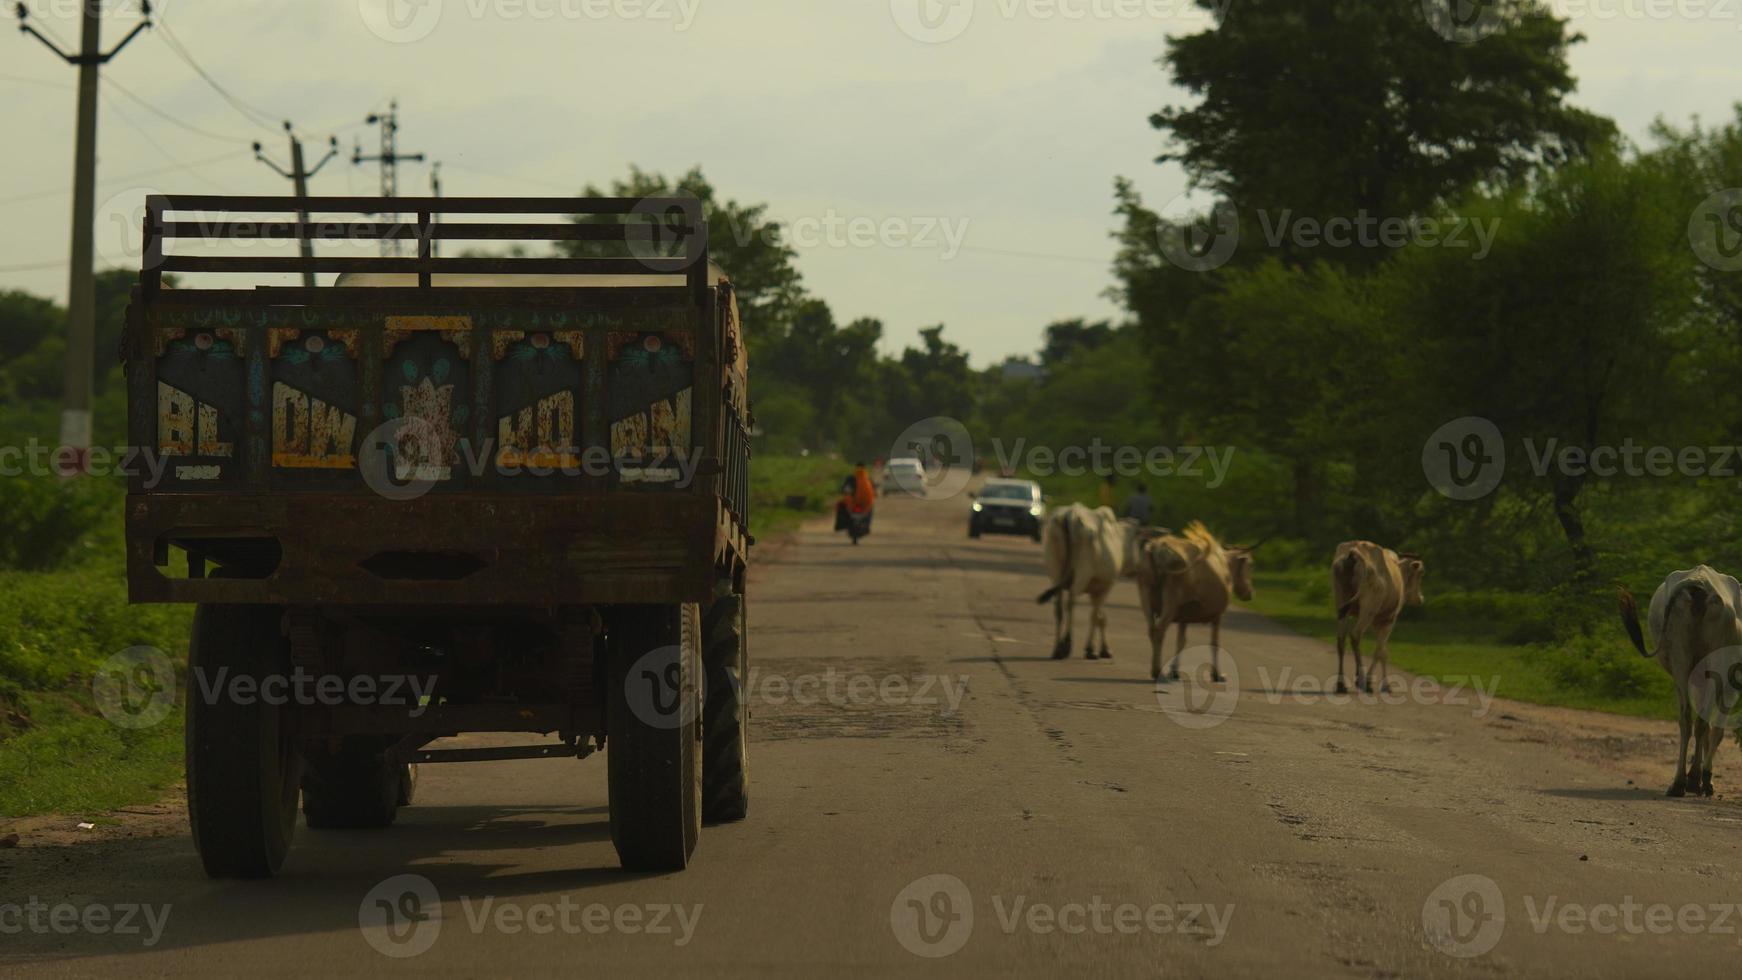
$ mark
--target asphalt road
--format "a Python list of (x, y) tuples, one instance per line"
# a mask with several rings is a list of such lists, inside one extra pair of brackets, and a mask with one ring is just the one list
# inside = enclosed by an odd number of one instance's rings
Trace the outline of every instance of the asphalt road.
[[(753, 573), (753, 802), (748, 822), (705, 830), (693, 869), (676, 876), (622, 874), (609, 841), (603, 760), (425, 767), (418, 803), (385, 833), (301, 832), (283, 876), (265, 884), (205, 880), (178, 817), (104, 842), (0, 849), (0, 973), (52, 976), (550, 975), (1327, 976), (1346, 977), (1734, 975), (1742, 956), (1742, 808), (1735, 799), (1664, 800), (1674, 752), (1661, 726), (1521, 707), (1469, 690), (1415, 688), (1382, 704), (1314, 694), (1334, 673), (1334, 654), (1249, 613), (1232, 614), (1223, 632), (1230, 683), (1214, 686), (1194, 657), (1196, 678), (1155, 690), (1131, 586), (1111, 605), (1113, 662), (1052, 662), (1038, 546), (1024, 539), (966, 540), (965, 503), (895, 500), (881, 506), (874, 535), (856, 549), (818, 523), (764, 556)], [(1738, 780), (1735, 746), (1725, 746), (1720, 786)]]

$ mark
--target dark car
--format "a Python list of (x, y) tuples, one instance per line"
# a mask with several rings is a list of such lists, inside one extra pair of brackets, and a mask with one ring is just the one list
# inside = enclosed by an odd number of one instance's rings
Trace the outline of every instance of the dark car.
[(970, 517), (969, 537), (978, 538), (985, 534), (1026, 535), (1037, 541), (1041, 540), (1041, 526), (1046, 512), (1040, 487), (1031, 481), (999, 479), (987, 482), (975, 499)]

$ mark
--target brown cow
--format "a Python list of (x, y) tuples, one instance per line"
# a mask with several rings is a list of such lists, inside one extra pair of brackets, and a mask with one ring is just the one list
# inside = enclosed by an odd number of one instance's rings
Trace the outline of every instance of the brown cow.
[(1168, 626), (1178, 624), (1178, 646), (1168, 677), (1179, 680), (1179, 660), (1185, 646), (1186, 628), (1190, 623), (1211, 625), (1212, 679), (1218, 683), (1224, 679), (1219, 669), (1219, 634), (1221, 619), (1235, 596), (1245, 602), (1253, 599), (1251, 548), (1223, 548), (1202, 523), (1194, 522), (1183, 535), (1164, 535), (1145, 543), (1137, 569), (1140, 598), (1152, 645), (1152, 679), (1161, 680), (1163, 647)]
[(1363, 672), (1360, 645), (1362, 637), (1370, 631), (1375, 634), (1374, 666), (1383, 672), (1379, 692), (1387, 691), (1389, 667), (1389, 638), (1404, 605), (1422, 605), (1423, 562), (1415, 555), (1402, 555), (1368, 541), (1354, 541), (1338, 546), (1332, 569), (1333, 594), (1338, 623), (1338, 693), (1348, 693), (1344, 672), (1345, 646), (1353, 650), (1356, 666), (1356, 687), (1374, 694), (1372, 671)]

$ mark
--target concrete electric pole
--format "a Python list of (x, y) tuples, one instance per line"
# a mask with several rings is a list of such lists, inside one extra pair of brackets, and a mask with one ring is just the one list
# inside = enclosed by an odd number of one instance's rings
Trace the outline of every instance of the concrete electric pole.
[[(290, 147), (291, 167), (288, 172), (266, 157), (261, 143), (257, 142), (253, 144), (256, 159), (280, 175), (292, 181), (294, 194), (299, 201), (306, 202), (308, 195), (308, 181), (339, 154), (337, 136), (330, 137), (328, 154), (312, 168), (306, 168), (302, 142), (297, 136), (291, 123), (286, 120), (284, 127), (289, 139)], [(316, 283), (312, 263), (314, 255), (313, 241), (307, 237), (300, 237), (299, 242), (301, 254), (305, 264), (302, 276), (305, 288), (315, 288)], [(299, 210), (299, 232), (306, 228), (309, 216), (306, 210)]]
[(102, 0), (82, 0), (81, 44), (78, 53), (66, 52), (30, 25), (28, 5), (22, 1), (15, 5), (21, 32), (34, 37), (69, 64), (78, 66), (76, 141), (68, 309), (68, 325), (60, 439), (62, 456), (58, 466), (67, 475), (86, 472), (92, 437), (91, 406), (94, 383), (95, 304), (94, 285), (94, 242), (99, 70), (152, 23), (150, 0), (140, 0), (144, 18), (109, 52), (101, 50)]

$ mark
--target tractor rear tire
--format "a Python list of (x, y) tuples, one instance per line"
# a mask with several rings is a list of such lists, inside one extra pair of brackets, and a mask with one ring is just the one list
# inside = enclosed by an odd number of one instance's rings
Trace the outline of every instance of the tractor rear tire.
[(747, 757), (750, 714), (746, 685), (749, 667), (748, 657), (746, 596), (741, 593), (732, 593), (715, 600), (704, 620), (705, 649), (703, 656), (705, 675), (703, 718), (703, 820), (710, 824), (733, 822), (746, 818), (748, 805)]
[[(196, 611), (191, 640), (185, 743), (189, 818), (193, 839), (208, 876), (221, 879), (269, 879), (282, 867), (294, 838), (302, 765), (287, 706), (270, 704), (260, 695), (262, 680), (290, 675), (289, 645), (281, 630), (282, 609), (268, 606), (201, 605)], [(243, 679), (252, 682), (252, 696), (238, 697)]]
[(663, 872), (684, 870), (693, 853), (701, 828), (702, 727), (700, 717), (702, 631), (698, 606), (693, 604), (622, 606), (613, 611), (608, 626), (606, 718), (610, 822), (614, 845), (625, 870)]

